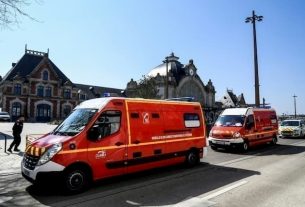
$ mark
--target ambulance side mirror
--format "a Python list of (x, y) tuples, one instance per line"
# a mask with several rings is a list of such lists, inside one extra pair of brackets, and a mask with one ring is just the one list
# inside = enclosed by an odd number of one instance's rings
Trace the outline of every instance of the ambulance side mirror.
[(99, 129), (98, 130), (99, 126), (98, 125), (94, 125), (88, 132), (88, 137), (89, 139), (94, 141), (98, 140), (100, 136)]

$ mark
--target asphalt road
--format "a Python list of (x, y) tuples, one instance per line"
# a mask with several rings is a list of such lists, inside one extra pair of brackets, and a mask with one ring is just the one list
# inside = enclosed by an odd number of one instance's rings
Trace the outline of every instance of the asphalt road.
[(20, 173), (0, 175), (0, 206), (108, 206), (188, 206), (197, 207), (214, 206), (221, 207), (225, 206), (236, 207), (245, 206), (249, 207), (260, 206), (305, 206), (305, 139), (280, 139), (277, 146), (264, 146), (253, 149), (247, 153), (226, 152), (222, 151), (215, 152), (210, 149), (207, 157), (201, 160), (200, 165), (194, 168), (188, 169), (182, 166), (177, 166), (152, 170), (131, 175), (118, 177), (97, 182), (87, 191), (81, 194), (69, 196), (61, 194), (55, 185), (37, 189), (21, 177)]

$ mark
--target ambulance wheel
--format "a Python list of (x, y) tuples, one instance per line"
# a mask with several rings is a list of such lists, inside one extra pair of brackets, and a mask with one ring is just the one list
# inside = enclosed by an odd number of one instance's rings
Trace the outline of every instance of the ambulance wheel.
[(188, 152), (186, 156), (186, 163), (187, 167), (192, 167), (198, 164), (200, 160), (199, 157), (199, 153), (194, 150), (192, 150)]
[(277, 137), (275, 135), (272, 139), (271, 143), (272, 145), (276, 145), (277, 141)]
[(88, 171), (82, 168), (78, 168), (74, 167), (76, 168), (71, 168), (66, 171), (64, 175), (64, 187), (66, 192), (74, 194), (75, 193), (79, 193), (83, 191), (88, 187), (90, 179), (89, 180), (89, 175)]
[(249, 145), (247, 141), (244, 141), (243, 145), (242, 143), (242, 151), (244, 152), (248, 151), (249, 147)]

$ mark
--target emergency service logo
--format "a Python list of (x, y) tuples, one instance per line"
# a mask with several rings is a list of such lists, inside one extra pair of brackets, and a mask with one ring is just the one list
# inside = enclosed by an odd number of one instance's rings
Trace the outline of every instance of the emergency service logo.
[(97, 158), (95, 159), (99, 159), (107, 157), (106, 156), (106, 151), (104, 150), (100, 150), (102, 151), (98, 151), (95, 157)]

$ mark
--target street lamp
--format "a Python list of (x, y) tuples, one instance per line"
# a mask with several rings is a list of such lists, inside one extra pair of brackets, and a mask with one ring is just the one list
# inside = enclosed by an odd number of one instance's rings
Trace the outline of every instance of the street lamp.
[(164, 61), (162, 62), (166, 63), (166, 75), (165, 79), (166, 77), (165, 82), (165, 97), (163, 98), (168, 99), (168, 58), (170, 57), (166, 56)]
[(294, 106), (295, 118), (295, 120), (297, 115), (296, 114), (296, 97), (298, 96), (295, 95), (293, 96), (294, 100)]
[(259, 86), (259, 81), (258, 68), (257, 51), (256, 31), (255, 21), (262, 21), (263, 17), (264, 16), (259, 16), (255, 15), (255, 11), (253, 9), (252, 13), (252, 17), (247, 17), (245, 21), (247, 23), (252, 23), (253, 25), (253, 29), (254, 47), (254, 61), (255, 79), (255, 103), (256, 107), (260, 107), (260, 103)]

